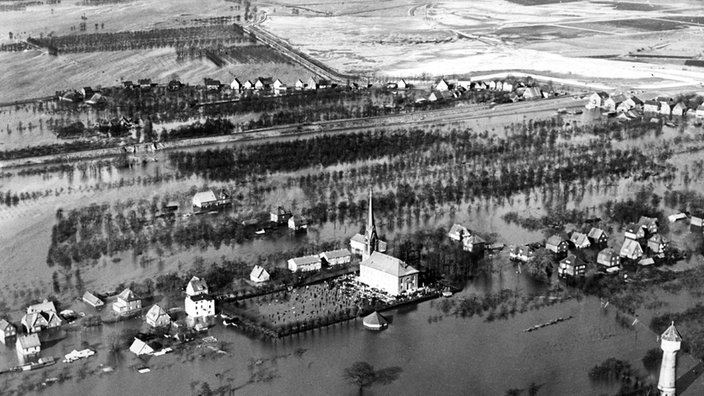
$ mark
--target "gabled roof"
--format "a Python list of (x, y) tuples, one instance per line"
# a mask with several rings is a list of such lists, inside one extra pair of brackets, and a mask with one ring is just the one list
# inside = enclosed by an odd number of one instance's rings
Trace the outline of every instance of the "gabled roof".
[(103, 301), (90, 292), (86, 291), (82, 297), (83, 300), (94, 306), (104, 305)]
[(641, 216), (638, 221), (638, 225), (642, 226), (657, 225), (658, 220), (655, 218), (645, 216)]
[(642, 253), (642, 248), (640, 247), (639, 243), (633, 240), (629, 239), (625, 239), (621, 249), (620, 251), (620, 255), (629, 257), (635, 255), (636, 251), (641, 251)]
[(602, 250), (598, 253), (597, 258), (597, 263), (600, 264), (607, 265), (611, 265), (611, 260), (614, 256), (618, 257), (618, 255), (614, 249), (610, 247)]
[(448, 235), (452, 236), (456, 236), (455, 235), (459, 237), (461, 235), (468, 236), (471, 234), (469, 230), (465, 227), (461, 225), (456, 223), (457, 224), (453, 224), (453, 225), (448, 233)]
[(654, 100), (647, 100), (645, 103), (645, 105), (649, 105), (658, 106), (659, 104), (659, 102)]
[(597, 240), (599, 239), (603, 236), (601, 235), (606, 235), (605, 231), (599, 228), (593, 227), (589, 230), (588, 237)]
[(208, 190), (208, 191), (199, 192), (195, 194), (193, 200), (197, 200), (201, 202), (212, 202), (217, 200), (213, 191), (212, 190)]
[(479, 244), (487, 242), (482, 238), (475, 234), (473, 234), (464, 239), (463, 242), (465, 245), (472, 244)]
[(635, 96), (631, 96), (630, 99), (632, 101), (637, 105), (642, 105), (643, 103), (643, 101), (639, 99), (639, 98)]
[(259, 279), (263, 279), (269, 276), (268, 272), (261, 266), (257, 265), (255, 265), (250, 274), (250, 278)]
[(400, 277), (419, 273), (419, 271), (397, 258), (375, 251), (370, 256), (359, 265), (372, 268), (397, 277)]
[(187, 285), (187, 290), (191, 290), (195, 293), (207, 293), (208, 291), (208, 287), (206, 281), (196, 276), (193, 276)]
[(321, 261), (320, 257), (316, 255), (308, 255), (310, 256), (306, 256), (294, 258), (290, 259), (290, 260), (298, 266), (303, 266), (315, 264), (320, 263)]
[(351, 252), (347, 249), (346, 248), (344, 249), (340, 249), (331, 251), (327, 251), (320, 254), (320, 256), (325, 258), (328, 259), (333, 259), (343, 257), (351, 256)]
[(30, 305), (27, 309), (27, 313), (46, 312), (52, 312), (56, 313), (56, 308), (53, 302), (46, 299), (41, 303)]
[(585, 264), (583, 260), (573, 254), (569, 254), (567, 257), (560, 261), (561, 266), (562, 265), (566, 265), (575, 267), (578, 266), (583, 265)]
[(617, 104), (627, 100), (626, 96), (622, 94), (614, 95), (614, 96), (610, 98)]
[(588, 244), (589, 242), (587, 235), (579, 232), (573, 232), (570, 239), (576, 246), (581, 246), (585, 244)]
[(677, 342), (681, 342), (682, 338), (680, 334), (676, 328), (673, 321), (671, 324), (665, 331), (661, 336), (661, 339), (667, 341)]
[(118, 296), (118, 298), (128, 302), (132, 301), (141, 300), (130, 290), (132, 289), (127, 288), (121, 292)]
[(307, 224), (307, 219), (304, 217), (300, 215), (294, 215), (288, 220), (296, 224), (298, 224), (296, 223), (303, 225), (303, 224)]
[(367, 237), (359, 233), (356, 233), (351, 239), (351, 241), (360, 242), (358, 243), (366, 244), (367, 242)]
[(37, 333), (32, 333), (30, 334), (21, 336), (18, 338), (18, 342), (21, 348), (23, 349), (27, 349), (41, 346), (41, 344)]
[(561, 236), (556, 234), (557, 235), (552, 235), (551, 238), (550, 236), (546, 242), (546, 246), (548, 245), (559, 246), (564, 240)]
[(171, 319), (167, 312), (158, 305), (153, 305), (149, 310), (146, 315), (146, 319), (147, 321), (151, 321), (155, 323), (158, 323), (163, 317), (167, 317), (170, 322)]
[(14, 329), (14, 325), (13, 325), (6, 320), (4, 319), (0, 319), (0, 331), (4, 332), (7, 331), (8, 328), (10, 328)]
[(129, 350), (137, 355), (148, 354), (152, 354), (154, 351), (154, 349), (141, 339), (135, 337), (135, 338), (129, 349), (131, 349)]

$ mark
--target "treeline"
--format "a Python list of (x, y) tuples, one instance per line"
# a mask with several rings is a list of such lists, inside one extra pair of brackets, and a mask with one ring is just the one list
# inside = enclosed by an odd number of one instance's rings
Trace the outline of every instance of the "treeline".
[(225, 135), (230, 134), (234, 128), (234, 124), (226, 119), (212, 119), (208, 118), (204, 123), (197, 121), (189, 125), (181, 126), (161, 134), (161, 139), (165, 141), (193, 138), (212, 136)]

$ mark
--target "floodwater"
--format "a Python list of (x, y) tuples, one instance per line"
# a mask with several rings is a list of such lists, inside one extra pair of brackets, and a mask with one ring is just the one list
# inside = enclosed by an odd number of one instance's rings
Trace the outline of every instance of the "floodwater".
[[(228, 356), (191, 360), (175, 354), (151, 359), (151, 374), (137, 374), (134, 367), (142, 364), (127, 351), (117, 360), (108, 356), (104, 346), (120, 328), (140, 326), (137, 320), (80, 332), (69, 332), (66, 340), (48, 348), (43, 354), (58, 357), (87, 342), (99, 350), (97, 357), (68, 365), (95, 368), (101, 363), (117, 367), (113, 373), (72, 380), (46, 388), (45, 394), (70, 395), (90, 393), (105, 395), (142, 394), (191, 394), (191, 381), (208, 381), (213, 388), (221, 384), (244, 385), (249, 378), (248, 362), (261, 359), (259, 366), (276, 375), (272, 381), (245, 385), (237, 394), (357, 394), (355, 387), (346, 383), (341, 372), (355, 361), (366, 360), (377, 368), (396, 366), (404, 369), (399, 379), (388, 386), (373, 385), (366, 394), (457, 394), (502, 395), (510, 388), (526, 388), (533, 382), (541, 386), (541, 394), (585, 394), (612, 393), (617, 389), (589, 381), (587, 370), (610, 356), (627, 360), (640, 369), (640, 360), (647, 350), (657, 346), (654, 335), (644, 326), (624, 329), (613, 318), (614, 312), (603, 312), (596, 298), (568, 301), (491, 322), (479, 317), (467, 319), (443, 315), (433, 301), (386, 313), (394, 318), (389, 330), (375, 334), (364, 330), (358, 320), (276, 341), (260, 341), (219, 326), (209, 332), (227, 345)], [(164, 153), (154, 154), (160, 161), (128, 169), (103, 168), (100, 172), (42, 176), (16, 176), (0, 180), (1, 190), (26, 191), (73, 188), (71, 192), (22, 203), (15, 208), (0, 207), (0, 225), (11, 232), (0, 236), (0, 242), (26, 238), (20, 246), (34, 246), (32, 250), (2, 249), (7, 264), (22, 263), (21, 267), (1, 268), (2, 298), (9, 301), (11, 288), (49, 288), (51, 272), (44, 265), (55, 208), (83, 207), (88, 202), (110, 202), (127, 197), (145, 197), (180, 192), (208, 182), (197, 177), (155, 185), (139, 185), (110, 190), (87, 188), (97, 183), (172, 173)], [(287, 251), (305, 242), (322, 242), (346, 239), (359, 230), (358, 219), (314, 225), (307, 235), (257, 239), (237, 246), (179, 251), (165, 258), (165, 266), (142, 266), (126, 252), (119, 263), (105, 261), (81, 271), (87, 287), (99, 289), (119, 281), (149, 277), (190, 264), (197, 255), (212, 263), (223, 255), (247, 260), (265, 252)], [(543, 239), (540, 232), (529, 232), (503, 221), (500, 216), (509, 211), (540, 216), (545, 210), (538, 191), (498, 201), (481, 201), (441, 207), (429, 218), (395, 225), (378, 218), (380, 231), (389, 241), (420, 229), (430, 229), (458, 222), (483, 233), (499, 233), (501, 243), (518, 244)], [(543, 294), (543, 288), (517, 272), (504, 256), (486, 258), (491, 270), (468, 281), (462, 295), (512, 289), (522, 295)], [(588, 192), (569, 199), (568, 208), (590, 206), (631, 193), (644, 184), (623, 180), (605, 190)], [(3, 374), (11, 384), (55, 376), (66, 364), (61, 364), (33, 373)], [(0, 345), (0, 368), (15, 364), (14, 349)], [(553, 319), (573, 315), (573, 319), (529, 333), (521, 330)], [(680, 154), (672, 159), (679, 167), (692, 159)], [(669, 186), (656, 182), (656, 192), (661, 193)], [(299, 348), (307, 350), (300, 358), (291, 354)], [(581, 121), (586, 122), (592, 114), (583, 114)], [(12, 233), (18, 226), (23, 232)]]

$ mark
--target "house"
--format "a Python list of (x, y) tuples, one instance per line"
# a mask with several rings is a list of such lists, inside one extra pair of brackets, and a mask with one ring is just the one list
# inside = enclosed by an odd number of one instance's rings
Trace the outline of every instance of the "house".
[(254, 84), (249, 80), (248, 80), (244, 82), (242, 86), (243, 90), (253, 90), (254, 88)]
[(525, 89), (522, 96), (524, 100), (529, 100), (540, 99), (543, 97), (541, 91), (539, 87), (530, 87)]
[(204, 85), (207, 91), (216, 91), (220, 90), (222, 84), (219, 80), (215, 80), (210, 78), (204, 78)]
[(176, 91), (181, 89), (184, 85), (183, 83), (178, 80), (174, 79), (167, 84), (167, 86), (168, 90), (172, 91)]
[(435, 90), (440, 92), (447, 91), (450, 89), (450, 85), (448, 83), (445, 79), (441, 79), (435, 86)]
[(139, 85), (141, 89), (147, 89), (151, 88), (152, 84), (151, 79), (139, 79), (138, 81), (138, 85)]
[(250, 273), (250, 280), (253, 282), (258, 283), (262, 283), (267, 281), (270, 279), (270, 275), (262, 266), (256, 265)]
[(151, 355), (155, 352), (155, 348), (139, 338), (135, 337), (134, 340), (129, 349), (131, 352), (138, 356), (143, 355)]
[(288, 228), (297, 232), (299, 231), (306, 230), (308, 227), (308, 223), (306, 218), (302, 216), (298, 215), (294, 215), (288, 219)]
[(171, 323), (171, 319), (167, 312), (158, 305), (153, 305), (149, 310), (146, 315), (145, 320), (148, 325), (153, 328), (163, 328), (169, 326)]
[(393, 296), (408, 292), (415, 291), (418, 287), (418, 281), (419, 271), (402, 261), (396, 258), (374, 250), (369, 257), (360, 264), (360, 271), (359, 282), (363, 283), (373, 288), (379, 289)]
[(526, 245), (522, 246), (516, 246), (511, 249), (509, 253), (509, 259), (516, 261), (528, 262), (532, 260), (534, 254), (534, 250), (529, 246)]
[(305, 88), (308, 90), (315, 90), (318, 88), (318, 84), (317, 83), (313, 77), (311, 77), (308, 81), (308, 82)]
[(215, 306), (214, 299), (208, 295), (209, 290), (207, 284), (203, 279), (193, 276), (186, 287), (185, 310), (189, 320), (189, 324), (193, 327), (200, 326), (202, 323), (201, 319), (205, 319), (215, 315)]
[(194, 195), (192, 202), (194, 208), (203, 209), (208, 209), (217, 206), (218, 201), (215, 195), (212, 190), (206, 190), (208, 191), (199, 192)]
[(317, 85), (318, 89), (325, 89), (332, 88), (332, 84), (330, 80), (324, 79), (319, 79)]
[(687, 107), (684, 103), (680, 102), (673, 107), (672, 108), (672, 115), (675, 116), (679, 116), (681, 117), (686, 115), (687, 111)]
[(696, 109), (696, 110), (695, 114), (696, 118), (700, 119), (704, 118), (704, 104), (700, 104)]
[(305, 89), (306, 86), (301, 79), (297, 79), (294, 84), (294, 89), (298, 91)]
[(287, 224), (289, 220), (292, 216), (291, 212), (290, 212), (281, 206), (279, 206), (276, 211), (274, 211), (270, 212), (270, 221), (279, 224)]
[(80, 92), (83, 97), (87, 99), (88, 98), (92, 97), (95, 93), (91, 87), (83, 87)]
[(573, 254), (569, 254), (568, 256), (559, 262), (558, 271), (558, 276), (565, 278), (566, 277), (571, 277), (584, 276), (586, 273), (586, 263), (582, 259), (578, 257)]
[(116, 313), (121, 314), (126, 314), (134, 312), (140, 310), (142, 307), (141, 303), (141, 299), (128, 288), (126, 288), (117, 296), (117, 300), (113, 304), (113, 309)]
[(237, 92), (241, 92), (243, 90), (243, 86), (241, 82), (236, 78), (234, 78), (230, 85), (230, 87), (233, 91)]
[(622, 258), (626, 258), (632, 260), (637, 260), (643, 255), (643, 251), (640, 245), (637, 241), (632, 239), (626, 238), (622, 246), (619, 254)]
[(282, 95), (286, 93), (287, 91), (287, 86), (281, 80), (277, 79), (276, 79), (273, 84), (273, 90), (275, 95)]
[(313, 255), (289, 259), (287, 263), (288, 263), (288, 269), (293, 272), (301, 271), (302, 272), (320, 270), (322, 267), (322, 262), (320, 256)]
[(209, 291), (206, 281), (196, 276), (193, 276), (187, 285), (186, 290), (186, 294), (189, 296), (194, 296), (204, 294), (208, 294)]
[(82, 297), (82, 300), (88, 304), (96, 308), (104, 306), (104, 302), (100, 299), (90, 292), (86, 291)]
[(701, 234), (703, 232), (704, 228), (704, 215), (698, 215), (692, 214), (690, 218), (690, 232), (700, 233)]
[(644, 103), (643, 111), (647, 113), (655, 113), (659, 112), (659, 107), (660, 103), (657, 101), (653, 100), (649, 100)]
[(254, 89), (258, 91), (260, 91), (269, 90), (273, 83), (273, 78), (269, 77), (258, 77), (254, 84)]
[(576, 248), (580, 249), (587, 248), (592, 245), (587, 235), (583, 233), (577, 232), (573, 232), (570, 238), (570, 241), (574, 244)]
[(509, 82), (504, 82), (503, 85), (503, 92), (512, 92), (514, 88), (513, 84)]
[(491, 80), (487, 85), (487, 87), (488, 89), (493, 91), (496, 90), (496, 82), (495, 80)]
[(651, 254), (658, 257), (664, 257), (664, 252), (668, 245), (668, 241), (659, 234), (655, 234), (648, 240), (647, 247)]
[(636, 104), (634, 100), (632, 98), (628, 98), (618, 103), (616, 103), (616, 112), (621, 113), (626, 113), (631, 110), (635, 108), (636, 108)]
[(645, 238), (645, 229), (642, 227), (636, 224), (632, 223), (627, 226), (624, 232), (625, 239), (626, 238), (632, 240), (639, 240)]
[(474, 85), (474, 89), (475, 91), (479, 91), (486, 90), (487, 88), (487, 84), (482, 81), (476, 81)]
[(569, 248), (569, 241), (565, 240), (559, 235), (554, 235), (549, 238), (546, 242), (545, 248), (550, 251), (556, 254), (561, 254), (567, 252)]
[(614, 249), (609, 247), (602, 250), (598, 253), (597, 258), (597, 265), (604, 267), (606, 272), (609, 273), (618, 272), (620, 269), (621, 259)]
[(41, 349), (41, 344), (38, 335), (35, 333), (31, 333), (33, 334), (23, 335), (18, 337), (16, 341), (16, 351), (19, 359), (23, 363), (28, 359), (38, 357), (40, 353)]
[(585, 107), (589, 109), (601, 108), (606, 100), (610, 96), (605, 92), (595, 92), (588, 97), (588, 101)]
[(475, 234), (470, 234), (472, 235), (464, 236), (461, 242), (463, 243), (463, 250), (472, 253), (479, 253), (483, 251), (487, 242), (479, 236)]
[(677, 222), (677, 221), (686, 219), (687, 217), (688, 216), (684, 213), (677, 213), (668, 216), (668, 221), (671, 223)]
[(7, 344), (11, 339), (17, 335), (16, 329), (14, 325), (4, 319), (0, 319), (0, 343)]
[(350, 240), (350, 249), (352, 253), (358, 255), (362, 255), (366, 248), (367, 242), (367, 238), (363, 235), (357, 232)]
[(21, 318), (21, 323), (27, 333), (34, 333), (39, 332), (45, 329), (56, 328), (62, 325), (62, 320), (58, 315), (54, 303), (45, 299), (42, 303), (31, 305), (27, 308), (27, 313)]
[(173, 212), (177, 212), (180, 206), (179, 202), (177, 201), (170, 201), (166, 203), (165, 207), (165, 211), (173, 213)]
[(451, 92), (447, 91), (435, 91), (430, 94), (427, 99), (429, 102), (433, 102), (447, 100), (453, 99), (455, 97)]
[(660, 114), (669, 116), (671, 113), (671, 107), (668, 101), (662, 100), (664, 101), (660, 101), (660, 108), (659, 110)]
[(647, 266), (654, 265), (655, 263), (654, 259), (649, 257), (648, 257), (641, 259), (638, 263), (638, 265), (643, 266)]
[(403, 79), (401, 79), (401, 80), (397, 82), (397, 89), (402, 90), (404, 90), (408, 88), (409, 87), (405, 80)]
[(125, 80), (127, 81), (123, 81), (123, 83), (122, 83), (124, 88), (131, 89), (133, 86), (133, 82), (130, 80)]
[(339, 249), (336, 250), (324, 252), (320, 254), (320, 258), (324, 260), (330, 266), (346, 264), (350, 263), (352, 256), (351, 252), (347, 249)]
[(592, 245), (602, 245), (608, 243), (608, 236), (605, 231), (599, 228), (592, 227), (588, 233), (588, 237)]
[(630, 96), (629, 100), (633, 102), (634, 104), (634, 108), (637, 109), (643, 109), (644, 105), (644, 103), (642, 100), (635, 96)]
[(495, 90), (498, 91), (503, 91), (503, 82), (501, 81), (496, 81)]
[(96, 93), (92, 95), (85, 102), (86, 104), (95, 106), (98, 105), (104, 104), (108, 101), (100, 93)]
[(74, 91), (69, 91), (60, 96), (60, 100), (62, 101), (71, 102), (76, 102), (80, 101), (80, 94)]
[(464, 235), (465, 236), (470, 235), (470, 231), (465, 227), (459, 224), (453, 224), (453, 225), (448, 233), (448, 236), (452, 239), (457, 241), (461, 241)]
[(648, 217), (644, 216), (641, 216), (638, 221), (638, 225), (646, 231), (646, 233), (652, 235), (652, 234), (656, 234), (658, 231), (658, 222), (657, 218)]

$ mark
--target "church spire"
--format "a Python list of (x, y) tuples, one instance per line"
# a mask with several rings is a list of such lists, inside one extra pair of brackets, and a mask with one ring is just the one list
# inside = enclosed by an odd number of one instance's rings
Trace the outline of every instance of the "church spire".
[(368, 217), (368, 221), (366, 231), (366, 236), (367, 242), (366, 251), (364, 256), (369, 257), (373, 252), (378, 250), (378, 239), (373, 211), (373, 193), (371, 188), (369, 192)]

